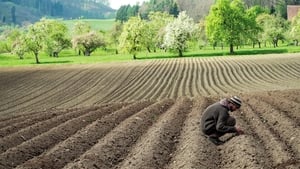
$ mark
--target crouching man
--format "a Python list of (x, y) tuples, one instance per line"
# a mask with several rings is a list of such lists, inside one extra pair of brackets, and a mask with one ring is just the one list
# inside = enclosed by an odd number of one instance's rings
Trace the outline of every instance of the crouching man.
[(225, 143), (218, 138), (220, 137), (227, 133), (235, 133), (239, 135), (244, 133), (243, 132), (240, 128), (236, 127), (235, 128), (236, 122), (236, 121), (234, 117), (230, 116), (229, 112), (233, 112), (241, 107), (241, 99), (236, 96), (234, 96), (234, 97), (222, 99), (221, 101), (213, 104), (207, 107), (201, 119), (201, 124), (202, 132), (207, 136), (209, 141), (210, 141), (216, 145), (220, 145)]

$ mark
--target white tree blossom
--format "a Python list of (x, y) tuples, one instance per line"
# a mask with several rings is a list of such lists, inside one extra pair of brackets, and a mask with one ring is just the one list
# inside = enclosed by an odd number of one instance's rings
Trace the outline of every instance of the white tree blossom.
[(194, 32), (195, 32), (196, 28), (196, 24), (194, 23), (193, 19), (188, 16), (185, 11), (184, 11), (179, 14), (179, 16), (175, 20), (167, 25), (166, 29), (166, 33), (164, 37), (164, 42), (162, 47), (167, 49), (174, 50), (178, 51), (180, 57), (183, 56), (183, 52), (187, 47), (187, 43), (186, 43)]

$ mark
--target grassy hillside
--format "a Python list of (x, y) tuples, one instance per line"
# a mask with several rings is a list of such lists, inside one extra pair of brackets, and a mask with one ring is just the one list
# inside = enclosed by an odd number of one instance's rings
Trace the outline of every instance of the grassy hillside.
[(12, 16), (11, 11), (12, 7), (15, 7), (16, 9), (16, 23), (20, 25), (23, 24), (25, 23), (23, 22), (34, 22), (39, 20), (42, 16), (42, 14), (36, 10), (35, 9), (17, 5), (13, 4), (15, 3), (7, 2), (0, 2), (0, 25), (3, 24), (8, 24), (12, 23)]
[[(14, 2), (8, 0), (6, 1), (0, 0), (0, 26), (5, 24), (9, 25), (13, 23), (20, 25), (24, 24), (24, 22), (28, 22), (32, 23), (38, 21), (41, 17), (60, 18), (69, 19), (86, 18), (100, 19), (115, 18), (115, 10), (99, 2), (95, 2), (84, 0), (70, 1), (58, 1), (57, 3), (52, 1), (35, 1), (31, 0)], [(13, 19), (13, 12), (15, 15), (15, 22)], [(60, 4), (56, 6), (56, 4)]]

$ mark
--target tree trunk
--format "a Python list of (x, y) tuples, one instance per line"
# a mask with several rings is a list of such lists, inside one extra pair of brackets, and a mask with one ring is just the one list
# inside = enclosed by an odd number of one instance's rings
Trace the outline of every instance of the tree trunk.
[(259, 48), (261, 48), (261, 42), (258, 42)]
[(230, 44), (230, 54), (234, 54), (234, 48), (233, 44)]
[(38, 64), (40, 64), (38, 56), (38, 52), (34, 52), (35, 57), (37, 65)]
[(136, 60), (136, 54), (133, 54), (133, 59)]
[(84, 56), (90, 56), (91, 52), (87, 49), (86, 51), (85, 49)]
[(182, 50), (179, 49), (178, 52), (179, 50), (179, 57), (183, 57), (183, 53)]
[(151, 51), (150, 47), (147, 47), (148, 52), (151, 53)]

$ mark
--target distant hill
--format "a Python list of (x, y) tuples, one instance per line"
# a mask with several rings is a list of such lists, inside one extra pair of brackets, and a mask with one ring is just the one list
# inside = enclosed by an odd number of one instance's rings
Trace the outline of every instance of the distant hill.
[(116, 11), (110, 7), (108, 5), (107, 1), (103, 0), (37, 0), (0, 0), (0, 24), (17, 24), (21, 25), (27, 22), (34, 22), (45, 16), (48, 17), (60, 18), (69, 19), (86, 18), (93, 19), (110, 19), (115, 18)]

